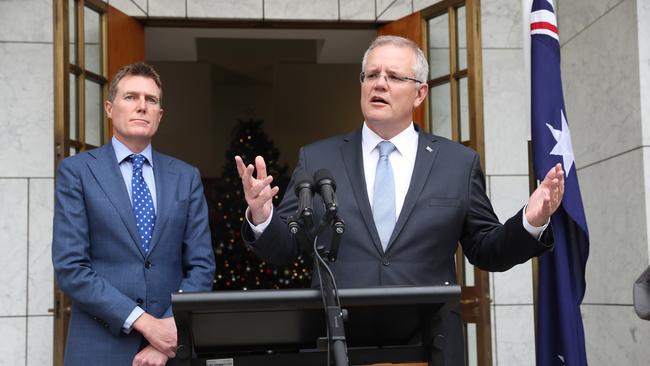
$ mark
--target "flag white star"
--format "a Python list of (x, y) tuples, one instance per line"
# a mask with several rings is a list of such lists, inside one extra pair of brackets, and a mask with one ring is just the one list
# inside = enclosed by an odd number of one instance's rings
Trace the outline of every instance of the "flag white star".
[(555, 130), (550, 124), (546, 124), (557, 143), (549, 153), (551, 155), (562, 156), (563, 160), (563, 169), (567, 178), (574, 162), (574, 154), (572, 148), (570, 131), (563, 110), (561, 110), (562, 130)]

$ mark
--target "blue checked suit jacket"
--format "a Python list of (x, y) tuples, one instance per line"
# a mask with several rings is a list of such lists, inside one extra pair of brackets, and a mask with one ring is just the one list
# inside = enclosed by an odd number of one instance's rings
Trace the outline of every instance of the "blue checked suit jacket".
[(152, 156), (157, 195), (157, 217), (149, 252), (145, 253), (141, 245), (130, 200), (110, 142), (102, 147), (62, 160), (58, 169), (56, 179), (54, 224), (52, 256), (58, 286), (71, 298), (73, 303), (65, 354), (65, 366), (108, 365), (130, 365), (144, 338), (136, 331), (126, 334), (120, 329), (135, 306), (139, 306), (156, 318), (171, 316), (171, 293), (180, 292), (211, 291), (215, 266), (208, 221), (207, 207), (198, 170), (181, 161), (154, 151)]

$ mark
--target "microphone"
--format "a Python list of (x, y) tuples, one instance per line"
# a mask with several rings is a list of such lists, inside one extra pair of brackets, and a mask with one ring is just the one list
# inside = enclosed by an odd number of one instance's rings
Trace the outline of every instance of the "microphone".
[(313, 181), (309, 174), (303, 170), (301, 170), (296, 173), (296, 178), (295, 193), (298, 198), (298, 208), (296, 215), (304, 220), (305, 227), (308, 229), (312, 227), (313, 223), (312, 217), (313, 211), (311, 206), (313, 191), (312, 193)]
[(316, 171), (314, 175), (314, 181), (317, 188), (323, 200), (325, 208), (325, 216), (327, 219), (327, 221), (331, 220), (337, 212), (337, 205), (335, 196), (336, 184), (332, 175), (327, 169), (321, 169)]

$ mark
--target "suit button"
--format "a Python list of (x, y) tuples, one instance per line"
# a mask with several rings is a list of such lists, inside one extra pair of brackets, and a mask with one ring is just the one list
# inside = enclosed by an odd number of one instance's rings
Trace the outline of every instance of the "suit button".
[(143, 303), (143, 299), (139, 298), (138, 299), (137, 297), (136, 302), (138, 305), (142, 305)]
[(382, 258), (382, 264), (385, 266), (389, 266), (390, 264), (390, 262), (388, 258), (387, 257), (383, 257), (385, 258)]
[(152, 265), (151, 261), (147, 260), (145, 263), (145, 268), (149, 269), (150, 267), (151, 269)]

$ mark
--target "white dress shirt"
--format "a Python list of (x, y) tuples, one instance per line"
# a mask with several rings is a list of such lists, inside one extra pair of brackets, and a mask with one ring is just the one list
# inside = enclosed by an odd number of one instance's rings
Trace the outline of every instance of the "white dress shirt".
[[(112, 144), (119, 166), (130, 200), (132, 200), (132, 185), (133, 165), (131, 161), (127, 158), (135, 153), (133, 152), (116, 138), (112, 136)], [(143, 165), (142, 171), (143, 177), (151, 195), (155, 211), (157, 207), (157, 195), (153, 169), (152, 148), (150, 143), (143, 151), (139, 153), (145, 157), (145, 162)]]
[[(400, 213), (408, 191), (414, 167), (416, 158), (418, 142), (418, 134), (412, 123), (409, 126), (397, 135), (389, 140), (396, 148), (389, 156), (389, 160), (393, 170), (395, 193), (395, 204), (396, 222)], [(372, 206), (374, 194), (374, 185), (376, 173), (376, 169), (379, 158), (378, 144), (384, 140), (374, 132), (364, 123), (362, 130), (362, 153), (365, 178), (369, 201)]]

